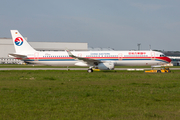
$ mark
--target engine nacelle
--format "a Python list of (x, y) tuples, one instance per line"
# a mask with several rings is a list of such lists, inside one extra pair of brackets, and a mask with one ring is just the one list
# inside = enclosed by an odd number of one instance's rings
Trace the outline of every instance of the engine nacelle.
[(106, 62), (108, 63), (100, 63), (95, 67), (101, 70), (114, 70), (114, 63), (110, 62)]

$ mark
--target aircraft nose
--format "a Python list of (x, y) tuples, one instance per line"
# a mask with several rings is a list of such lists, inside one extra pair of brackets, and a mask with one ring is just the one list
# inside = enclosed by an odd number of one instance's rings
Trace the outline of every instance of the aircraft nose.
[(167, 60), (170, 64), (171, 60), (169, 57), (168, 58), (167, 56)]

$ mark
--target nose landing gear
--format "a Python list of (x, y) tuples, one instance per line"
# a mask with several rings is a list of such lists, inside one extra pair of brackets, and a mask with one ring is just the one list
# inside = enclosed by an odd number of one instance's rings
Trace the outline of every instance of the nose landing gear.
[(86, 71), (89, 73), (93, 72), (93, 70), (94, 69), (90, 68)]

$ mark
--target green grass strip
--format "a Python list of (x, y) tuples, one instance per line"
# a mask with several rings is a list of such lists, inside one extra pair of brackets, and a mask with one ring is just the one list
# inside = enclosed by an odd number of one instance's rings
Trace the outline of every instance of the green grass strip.
[(180, 119), (180, 71), (177, 70), (170, 73), (162, 74), (147, 74), (143, 72), (115, 71), (109, 71), (111, 72), (104, 71), (89, 73), (82, 71), (72, 71), (44, 70), (14, 70), (8, 71), (0, 71), (0, 120), (7, 120), (11, 119), (20, 120), (69, 120), (108, 120), (110, 119), (115, 120), (124, 119), (128, 120), (137, 119)]

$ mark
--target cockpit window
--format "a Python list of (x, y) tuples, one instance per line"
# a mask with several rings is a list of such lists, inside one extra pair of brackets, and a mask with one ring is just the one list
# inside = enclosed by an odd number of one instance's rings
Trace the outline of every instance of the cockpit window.
[(161, 54), (160, 57), (167, 57), (163, 54)]

